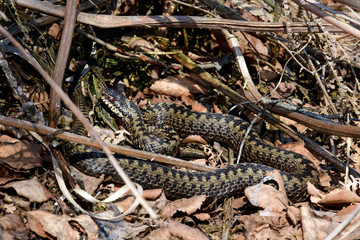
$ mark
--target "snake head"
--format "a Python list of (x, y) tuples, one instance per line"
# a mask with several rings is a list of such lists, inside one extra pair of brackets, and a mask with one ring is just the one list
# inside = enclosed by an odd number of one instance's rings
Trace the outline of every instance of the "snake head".
[[(106, 105), (114, 103), (116, 98), (119, 93), (117, 92), (115, 91), (117, 90), (105, 88), (101, 91), (101, 98), (102, 100)], [(107, 103), (108, 102), (110, 103)]]
[(104, 104), (116, 115), (122, 118), (126, 117), (125, 118), (125, 120), (129, 122), (129, 126), (130, 124), (131, 120), (138, 119), (142, 119), (142, 117), (140, 111), (136, 105), (130, 100), (126, 97), (124, 93), (116, 91), (115, 89), (106, 88), (102, 90), (101, 99)]
[(107, 88), (106, 88), (102, 90), (101, 95), (101, 99), (104, 104), (114, 113), (118, 116), (121, 117), (123, 117), (123, 113), (121, 105), (122, 99), (121, 94), (122, 96), (122, 94), (113, 89)]

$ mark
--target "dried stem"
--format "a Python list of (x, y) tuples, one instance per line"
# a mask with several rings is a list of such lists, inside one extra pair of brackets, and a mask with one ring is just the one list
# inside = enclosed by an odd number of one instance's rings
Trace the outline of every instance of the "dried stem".
[(136, 198), (138, 198), (141, 204), (148, 212), (152, 219), (156, 219), (157, 217), (156, 213), (152, 209), (141, 195), (140, 195), (135, 186), (116, 160), (109, 149), (106, 145), (100, 138), (96, 130), (92, 126), (88, 119), (84, 116), (76, 106), (59, 86), (53, 80), (39, 64), (19, 43), (12, 35), (8, 33), (6, 29), (0, 24), (0, 33), (7, 37), (10, 41), (19, 51), (32, 65), (42, 76), (51, 87), (55, 89), (56, 92), (60, 97), (63, 101), (74, 114), (84, 125), (90, 134), (94, 139), (101, 147), (101, 148), (107, 156), (115, 169), (119, 174), (123, 180), (125, 184), (129, 186), (130, 189)]
[[(279, 129), (284, 132), (297, 141), (301, 142), (302, 141), (304, 142), (306, 147), (311, 150), (314, 154), (324, 158), (328, 162), (340, 171), (345, 172), (346, 167), (344, 163), (339, 159), (326, 150), (316, 143), (297, 132), (296, 132), (288, 126), (267, 112), (263, 112), (262, 118)], [(213, 77), (207, 72), (197, 65), (190, 59), (182, 53), (177, 54), (173, 55), (174, 58), (187, 68), (199, 76), (203, 80), (210, 84), (210, 85), (223, 93), (231, 98), (235, 103), (244, 102), (248, 102), (248, 99), (247, 99)], [(270, 109), (278, 110), (286, 115), (297, 114), (304, 118), (313, 120), (320, 123), (321, 127), (316, 127), (323, 131), (322, 126), (334, 126), (342, 125), (330, 123), (308, 117), (298, 113), (274, 107)], [(248, 103), (243, 105), (251, 111), (255, 113), (261, 112), (261, 109), (256, 105), (252, 103)], [(350, 169), (350, 174), (354, 175), (355, 177), (360, 175), (358, 172), (353, 169)], [(356, 127), (351, 127), (357, 131), (358, 136), (360, 136), (360, 128)], [(351, 126), (346, 126), (344, 127), (348, 128)]]
[[(287, 30), (286, 26), (281, 22), (274, 23), (268, 22), (243, 21), (239, 20), (234, 20), (214, 18), (191, 16), (121, 16), (104, 15), (96, 14), (91, 14), (80, 12), (77, 17), (77, 22), (87, 24), (101, 28), (139, 27), (149, 26), (154, 27), (188, 27), (197, 28), (220, 29), (232, 29), (250, 32), (286, 32)], [(65, 13), (64, 7), (59, 6), (37, 0), (14, 0), (20, 6), (39, 11), (51, 15), (59, 17), (64, 17)], [(293, 32), (323, 32), (315, 23), (298, 23), (292, 23), (291, 27)], [(326, 30), (330, 32), (343, 32), (331, 25), (326, 25)]]
[[(64, 26), (62, 31), (62, 35), (59, 49), (57, 55), (56, 63), (54, 68), (52, 77), (58, 86), (62, 86), (64, 75), (68, 60), (68, 58), (72, 41), (74, 29), (76, 21), (76, 16), (78, 0), (69, 0), (66, 4), (66, 10), (64, 22)], [(50, 91), (49, 108), (49, 126), (55, 127), (57, 121), (60, 116), (60, 111), (61, 101), (60, 97), (56, 93), (53, 87)]]
[[(30, 131), (36, 132), (40, 134), (45, 135), (53, 134), (55, 138), (77, 143), (89, 146), (94, 148), (101, 149), (101, 146), (96, 142), (89, 138), (75, 134), (67, 132), (63, 132), (59, 133), (57, 129), (45, 126), (40, 125), (26, 121), (7, 117), (0, 115), (0, 123), (4, 125), (11, 126), (16, 128), (23, 129)], [(107, 143), (104, 144), (113, 152), (128, 156), (152, 161), (191, 169), (205, 172), (206, 171), (212, 171), (217, 168), (204, 165), (197, 164), (172, 157), (134, 149), (129, 148)]]

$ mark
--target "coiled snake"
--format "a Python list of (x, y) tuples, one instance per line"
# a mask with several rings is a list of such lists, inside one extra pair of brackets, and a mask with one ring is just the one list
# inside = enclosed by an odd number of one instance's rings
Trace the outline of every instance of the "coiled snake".
[[(155, 163), (121, 155), (115, 155), (122, 167), (132, 180), (146, 188), (163, 188), (167, 197), (173, 199), (198, 195), (206, 195), (210, 198), (222, 198), (243, 192), (246, 187), (259, 183), (266, 173), (275, 169), (279, 169), (289, 198), (293, 201), (300, 201), (307, 198), (307, 181), (317, 185), (319, 181), (319, 174), (314, 164), (302, 155), (265, 144), (260, 138), (255, 131), (251, 131), (246, 140), (242, 153), (242, 159), (246, 162), (235, 165), (231, 165), (211, 172), (188, 172), (177, 170)], [(192, 134), (200, 135), (207, 139), (214, 139), (227, 143), (237, 153), (241, 141), (249, 125), (243, 120), (234, 116), (224, 114), (204, 113), (196, 112), (175, 104), (157, 104), (151, 105), (140, 111), (134, 103), (123, 95), (111, 89), (104, 89), (101, 99), (115, 114), (122, 117), (135, 145), (148, 150), (171, 154), (176, 153), (177, 147), (172, 145), (169, 150), (162, 147), (178, 141), (178, 137), (170, 135), (169, 139), (161, 139), (154, 137), (153, 132), (156, 126), (166, 132), (176, 131), (181, 136)], [(72, 143), (68, 143), (63, 145), (63, 152), (66, 158), (78, 169), (88, 174), (96, 176), (103, 174), (112, 176), (113, 180), (117, 181), (121, 180), (103, 153), (90, 147)], [(75, 94), (74, 101), (86, 115), (89, 110), (89, 101), (81, 94)], [(79, 121), (75, 121), (72, 127), (74, 133), (85, 135), (86, 131)]]

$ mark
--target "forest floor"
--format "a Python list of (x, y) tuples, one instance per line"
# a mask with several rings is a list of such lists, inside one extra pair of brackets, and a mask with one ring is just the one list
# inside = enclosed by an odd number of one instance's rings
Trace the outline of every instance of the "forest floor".
[[(214, 0), (187, 1), (103, 1), (67, 1), (13, 0), (0, 3), (0, 135), (0, 239), (273, 239), (360, 239), (360, 142), (356, 139), (360, 138), (360, 4), (356, 2), (338, 3), (330, 0), (276, 1), (234, 1), (223, 2)], [(152, 161), (184, 172), (209, 171), (235, 163), (238, 157), (246, 157), (218, 139), (207, 139), (197, 135), (182, 138), (180, 152), (172, 158), (144, 151), (134, 150), (134, 140), (124, 121), (114, 117), (100, 101), (100, 93), (105, 86), (111, 88), (120, 86), (128, 98), (140, 108), (159, 103), (175, 103), (197, 112), (227, 114), (240, 117), (251, 124), (250, 128), (258, 133), (266, 144), (302, 154), (315, 165), (320, 174), (319, 185), (307, 184), (308, 198), (299, 202), (289, 200), (279, 171), (270, 171), (269, 176), (275, 184), (265, 185), (264, 180), (240, 193), (225, 198), (210, 201), (204, 195), (169, 200), (162, 189), (143, 189), (136, 185), (142, 196), (136, 197), (129, 189), (132, 185), (115, 182), (105, 175), (98, 177), (87, 175), (67, 164), (72, 159), (64, 159), (60, 150), (65, 141), (81, 143), (101, 149), (98, 132), (112, 152)], [(72, 134), (74, 117), (80, 114), (63, 95), (59, 84), (65, 92), (70, 92), (76, 79), (81, 79), (83, 94), (91, 97), (92, 108), (87, 116), (91, 138)], [(88, 195), (76, 189), (85, 189)]]

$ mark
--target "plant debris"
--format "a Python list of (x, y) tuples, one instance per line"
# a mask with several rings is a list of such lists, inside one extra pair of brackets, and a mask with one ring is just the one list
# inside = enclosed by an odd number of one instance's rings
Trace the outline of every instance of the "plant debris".
[[(360, 203), (360, 91), (359, 4), (353, 1), (311, 0), (305, 1), (219, 1), (211, 0), (189, 1), (127, 1), (81, 0), (78, 7), (75, 1), (13, 0), (0, 4), (0, 128), (0, 239), (271, 239), (360, 239)], [(252, 123), (252, 127), (269, 144), (302, 154), (312, 161), (320, 171), (320, 186), (308, 185), (309, 198), (305, 202), (293, 203), (287, 197), (283, 180), (278, 171), (271, 171), (259, 184), (246, 188), (244, 193), (223, 199), (208, 201), (205, 196), (169, 200), (161, 189), (145, 190), (142, 197), (146, 200), (145, 204), (107, 176), (93, 177), (80, 172), (67, 164), (56, 149), (64, 141), (80, 142), (99, 148), (94, 132), (106, 133), (105, 141), (125, 147), (117, 149), (108, 143), (112, 150), (156, 162), (160, 161), (184, 171), (208, 171), (235, 163), (239, 155), (219, 140), (208, 140), (195, 135), (182, 139), (180, 152), (187, 161), (132, 150), (131, 137), (121, 119), (115, 118), (99, 103), (99, 92), (104, 85), (123, 92), (139, 107), (157, 103), (175, 103), (200, 112), (231, 114), (239, 116)], [(70, 93), (74, 79), (81, 77), (86, 84), (81, 89), (92, 98), (93, 108), (88, 117), (96, 130), (90, 131), (92, 138), (84, 142), (83, 138), (63, 133), (71, 128), (71, 114), (66, 108), (67, 102), (47, 83), (47, 73)], [(96, 203), (87, 202), (87, 197), (73, 191), (63, 192), (65, 186), (72, 188), (81, 188), (100, 201)], [(37, 69), (9, 36), (13, 36), (39, 64)], [(110, 221), (105, 219), (117, 217), (130, 208), (128, 215)], [(102, 201), (110, 196), (118, 196), (113, 202)], [(132, 204), (137, 201), (143, 204), (132, 210)], [(83, 209), (79, 209), (68, 198), (73, 199)], [(53, 163), (56, 159), (63, 173)], [(59, 129), (54, 131), (45, 126)]]

